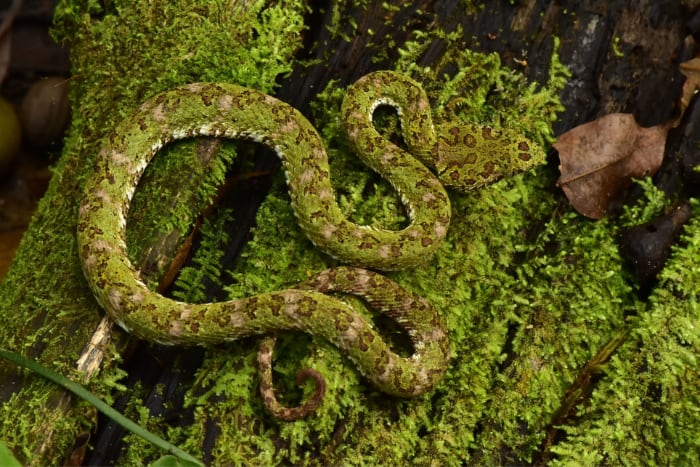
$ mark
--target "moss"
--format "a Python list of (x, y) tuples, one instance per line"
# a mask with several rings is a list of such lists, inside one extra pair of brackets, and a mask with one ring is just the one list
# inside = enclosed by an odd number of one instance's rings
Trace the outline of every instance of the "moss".
[[(526, 327), (521, 311), (545, 307), (533, 302), (527, 289), (531, 277), (513, 272), (518, 259), (529, 246), (523, 232), (554, 204), (542, 187), (551, 181), (544, 172), (516, 177), (475, 193), (453, 196), (454, 219), (446, 243), (436, 258), (417, 270), (391, 274), (404, 285), (427, 297), (448, 320), (455, 359), (444, 382), (434, 395), (415, 401), (395, 401), (367, 387), (349, 362), (324, 340), (293, 335), (282, 336), (282, 350), (274, 366), (281, 397), (295, 391), (292, 381), (297, 370), (308, 366), (320, 370), (327, 380), (327, 400), (311, 418), (291, 423), (274, 422), (263, 411), (257, 396), (254, 362), (255, 343), (248, 340), (224, 350), (210, 350), (188, 398), (198, 426), (214, 419), (221, 428), (216, 463), (309, 463), (381, 464), (407, 458), (448, 463), (471, 459), (469, 448), (478, 443), (496, 453), (500, 447), (478, 437), (476, 431), (491, 396), (503, 350), (509, 340), (510, 322), (517, 318)], [(497, 56), (464, 51), (456, 35), (442, 36), (452, 41), (447, 60), (434, 70), (417, 69), (408, 57), (403, 70), (426, 82), (441, 117), (455, 118), (449, 111), (451, 100), (461, 99), (460, 118), (478, 121), (485, 106), (492, 123), (508, 122), (541, 141), (551, 140), (551, 130), (540, 122), (545, 115), (549, 123), (559, 104), (554, 95), (557, 84), (546, 90), (527, 85), (525, 92), (515, 93), (510, 87), (523, 88), (523, 78), (501, 66)], [(235, 268), (230, 272), (229, 299), (290, 286), (335, 263), (312, 246), (297, 226), (281, 178), (260, 209), (254, 233)], [(341, 207), (354, 221), (396, 228), (406, 221), (401, 204), (389, 186), (361, 165), (345, 144), (339, 128), (338, 110), (344, 91), (332, 82), (313, 104), (316, 125), (329, 148), (332, 175)], [(562, 385), (544, 391), (551, 401), (539, 411), (540, 427), (546, 423), (547, 409), (557, 404)], [(387, 133), (398, 128), (391, 114), (384, 119)], [(459, 71), (452, 78), (439, 71), (451, 66)], [(494, 99), (485, 97), (494, 86), (502, 90)], [(507, 405), (499, 405), (486, 415), (507, 411)], [(405, 58), (422, 48), (418, 43), (404, 53)], [(288, 402), (294, 403), (301, 393), (297, 390)], [(538, 392), (520, 404), (543, 396)], [(526, 391), (528, 382), (520, 382), (520, 391)], [(522, 122), (539, 122), (525, 129)], [(513, 107), (522, 111), (516, 121)], [(426, 36), (422, 40), (429, 44), (435, 37)], [(586, 362), (584, 353), (575, 361)], [(510, 394), (511, 401), (523, 393)], [(548, 377), (557, 379), (553, 368)], [(576, 362), (571, 361), (573, 378)], [(554, 342), (554, 334), (545, 337)]]
[[(281, 344), (286, 356), (275, 365), (283, 388), (298, 367), (309, 365), (323, 372), (328, 382), (328, 400), (313, 418), (283, 425), (267, 418), (257, 398), (253, 340), (209, 351), (187, 399), (195, 421), (188, 428), (167, 428), (134, 403), (134, 415), (198, 453), (205, 427), (213, 420), (221, 430), (213, 455), (217, 463), (324, 462), (373, 463), (415, 456), (419, 459), (470, 459), (464, 447), (474, 444), (474, 430), (493, 381), (493, 370), (508, 336), (507, 321), (514, 309), (501, 292), (515, 282), (511, 269), (524, 230), (534, 215), (526, 207), (531, 193), (521, 176), (474, 194), (456, 197), (453, 229), (440, 255), (423, 269), (393, 275), (405, 285), (427, 296), (448, 318), (456, 358), (444, 384), (434, 396), (417, 401), (395, 401), (368, 389), (342, 355), (323, 341), (287, 336)], [(254, 13), (236, 25), (211, 24), (207, 18), (220, 17), (225, 4), (213, 4), (207, 8), (220, 8), (219, 15), (200, 11), (196, 5), (185, 14), (182, 4), (162, 12), (170, 23), (141, 5), (105, 10), (98, 8), (78, 12), (75, 5), (65, 1), (57, 16), (61, 25), (75, 43), (76, 73), (73, 95), (81, 115), (104, 115), (98, 119), (76, 119), (55, 181), (39, 215), (51, 214), (52, 220), (39, 219), (55, 245), (57, 236), (71, 250), (68, 257), (77, 258), (73, 241), (75, 206), (64, 194), (79, 192), (82, 169), (79, 153), (94, 157), (100, 136), (145, 96), (185, 81), (206, 80), (236, 81), (268, 91), (273, 78), (288, 69), (283, 59), (292, 53), (294, 42), (285, 37), (272, 39), (265, 31), (276, 30), (283, 15), (287, 29), (290, 14)], [(439, 36), (449, 44), (448, 60), (431, 70), (415, 68), (411, 47), (421, 51), (435, 36), (420, 37), (404, 51), (400, 68), (433, 85), (428, 89), (438, 109), (447, 115), (449, 102), (464, 95), (457, 108), (462, 119), (482, 120), (484, 107), (495, 124), (509, 121), (516, 126), (514, 107), (532, 124), (558, 108), (552, 90), (537, 91), (531, 86), (522, 96), (511, 89), (522, 88), (524, 80), (501, 67), (497, 57), (465, 52), (457, 34)], [(258, 227), (237, 268), (229, 273), (231, 283), (226, 289), (232, 298), (291, 285), (333, 262), (313, 248), (297, 227), (280, 181), (258, 213)], [(193, 216), (210, 197), (234, 152), (227, 151), (211, 162), (211, 176), (192, 175), (192, 197), (170, 203), (171, 174), (187, 173), (196, 150), (182, 144), (152, 164), (132, 206), (129, 230), (130, 253), (135, 259), (145, 255), (144, 246), (174, 230), (185, 234)], [(359, 165), (338, 136), (337, 110), (342, 91), (332, 87), (318, 99), (317, 122), (330, 146), (339, 192), (340, 204), (358, 221), (395, 227), (403, 221), (400, 204), (387, 185)], [(181, 297), (202, 297), (195, 279), (203, 274), (223, 282), (227, 276), (216, 268), (220, 247), (206, 240), (193, 262), (205, 268), (184, 270), (179, 281)], [(46, 300), (71, 302), (71, 297), (89, 297), (74, 259), (64, 282), (73, 288), (57, 287)], [(25, 272), (28, 258), (38, 254), (47, 268), (56, 268), (57, 258), (37, 250), (37, 238), (28, 237), (14, 268)], [(85, 298), (81, 307), (82, 343), (98, 315), (93, 302)], [(96, 392), (107, 393), (119, 372), (108, 362), (95, 386)], [(130, 462), (148, 458), (152, 452), (132, 439), (123, 460)], [(61, 308), (66, 319), (45, 331), (54, 336), (64, 336), (66, 322), (76, 323), (76, 315)], [(547, 124), (525, 128), (536, 140), (545, 141), (551, 137)], [(34, 303), (11, 295), (3, 298), (3, 310), (15, 302), (30, 314)], [(61, 348), (63, 365), (69, 366), (79, 353), (79, 344), (71, 357), (63, 343), (56, 342), (46, 347)], [(11, 446), (32, 450), (29, 437), (4, 437)], [(234, 33), (260, 20), (256, 38)], [(202, 235), (215, 231), (225, 215), (211, 218)], [(107, 57), (89, 49), (96, 44), (108, 44), (111, 50)], [(57, 456), (74, 433), (59, 430), (65, 440), (57, 442)], [(502, 89), (496, 99), (486, 99), (487, 89)], [(107, 113), (100, 111), (103, 102), (119, 103)], [(446, 80), (444, 68), (454, 66), (458, 73)], [(146, 46), (141, 37), (157, 37), (157, 43)], [(192, 44), (207, 42), (210, 55)], [(30, 384), (22, 397), (32, 394), (40, 389)], [(172, 211), (163, 216), (163, 202), (168, 201)], [(163, 58), (155, 50), (174, 48)], [(44, 351), (42, 358), (52, 361), (57, 357)], [(10, 413), (17, 408), (10, 402), (3, 407)], [(139, 68), (137, 77), (124, 71)], [(153, 62), (167, 63), (165, 72)], [(99, 70), (99, 76), (88, 75), (90, 70)], [(543, 98), (526, 100), (540, 92)], [(16, 272), (15, 281), (27, 277)], [(59, 203), (49, 210), (48, 202)]]
[[(676, 246), (672, 256), (660, 276), (661, 281), (646, 304), (640, 304), (630, 323), (630, 338), (605, 368), (605, 377), (592, 393), (589, 404), (579, 410), (577, 424), (563, 428), (569, 438), (552, 449), (559, 456), (557, 464), (568, 464), (586, 462), (635, 465), (644, 464), (675, 465), (692, 465), (700, 452), (700, 444), (695, 434), (700, 423), (699, 399), (697, 388), (700, 381), (697, 359), (700, 354), (700, 340), (695, 330), (698, 320), (698, 291), (696, 287), (699, 270), (695, 265), (700, 244), (700, 224), (696, 218), (692, 218), (686, 228), (683, 244)], [(693, 199), (693, 209), (698, 209), (698, 202)]]
[(221, 268), (224, 246), (230, 239), (224, 227), (232, 220), (232, 212), (227, 209), (222, 209), (217, 212), (215, 217), (210, 218), (203, 226), (200, 231), (201, 243), (199, 247), (199, 253), (193, 260), (194, 266), (183, 268), (179, 273), (173, 297), (180, 301), (192, 303), (201, 303), (207, 300), (205, 285), (207, 281), (218, 287), (222, 285), (222, 273)]
[[(291, 71), (291, 57), (301, 44), (303, 2), (279, 2), (269, 9), (262, 1), (248, 2), (245, 9), (228, 1), (198, 2), (140, 2), (122, 3), (74, 2), (65, 0), (56, 9), (56, 36), (71, 42), (73, 61), (71, 96), (73, 120), (61, 160), (56, 165), (51, 184), (20, 247), (6, 279), (0, 285), (0, 320), (3, 346), (35, 358), (80, 381), (74, 365), (101, 316), (83, 280), (75, 244), (75, 222), (82, 180), (99, 148), (101, 139), (147, 96), (185, 82), (212, 80), (237, 82), (270, 92), (278, 75)], [(192, 218), (208, 200), (224, 173), (225, 162), (233, 156), (231, 150), (211, 159), (208, 168), (184, 180), (182, 173), (191, 174), (192, 160), (198, 156), (187, 143), (161, 157), (148, 169), (148, 185), (141, 187), (132, 206), (129, 230), (130, 252), (134, 258), (145, 256), (142, 248), (153, 238), (167, 238), (173, 232), (186, 233)], [(71, 409), (71, 402), (63, 394), (34, 377), (21, 378), (12, 367), (0, 361), (0, 369), (5, 386), (0, 414), (3, 423), (0, 437), (25, 464), (29, 460), (43, 464), (59, 464), (80, 430), (87, 425), (81, 406)], [(119, 351), (112, 345), (103, 344), (99, 378), (91, 378), (91, 389), (109, 399), (122, 372), (118, 367)], [(189, 182), (191, 198), (172, 201), (167, 187)], [(163, 205), (172, 205), (172, 212), (164, 212)]]
[(634, 182), (642, 189), (642, 196), (633, 204), (624, 206), (622, 214), (619, 221), (620, 227), (631, 227), (648, 222), (663, 214), (666, 209), (669, 208), (673, 200), (669, 199), (662, 190), (654, 186), (651, 177), (645, 177)]
[[(454, 218), (447, 239), (439, 253), (422, 268), (390, 274), (396, 281), (428, 298), (446, 318), (450, 331), (453, 358), (444, 380), (434, 393), (408, 402), (387, 397), (368, 387), (343, 355), (323, 340), (296, 334), (282, 335), (275, 367), (279, 396), (292, 405), (312, 388), (294, 388), (295, 371), (307, 365), (320, 371), (327, 379), (327, 399), (317, 413), (304, 420), (282, 424), (267, 416), (257, 394), (254, 339), (209, 350), (184, 398), (193, 418), (189, 426), (175, 427), (146, 411), (135, 387), (127, 413), (192, 453), (200, 453), (213, 423), (219, 431), (210, 461), (215, 464), (390, 464), (410, 460), (418, 464), (520, 464), (536, 460), (544, 445), (558, 463), (689, 463), (700, 450), (694, 434), (700, 424), (697, 407), (697, 292), (694, 287), (698, 224), (693, 220), (649, 302), (639, 302), (618, 254), (614, 236), (619, 227), (650, 218), (668, 202), (646, 182), (646, 200), (629, 209), (621, 221), (588, 222), (565, 207), (551, 190), (554, 174), (545, 166), (470, 194), (452, 194)], [(63, 36), (71, 40), (76, 61), (72, 92), (76, 118), (52, 183), (7, 279), (0, 286), (0, 318), (3, 345), (33, 355), (69, 375), (100, 314), (81, 278), (74, 241), (74, 221), (82, 177), (107, 130), (147, 96), (189, 80), (233, 81), (271, 92), (276, 77), (291, 71), (302, 28), (303, 2), (280, 2), (265, 10), (258, 1), (244, 11), (223, 1), (163, 4), (156, 12), (148, 1), (119, 6), (62, 1), (56, 17)], [(497, 54), (485, 55), (466, 50), (462, 31), (418, 33), (398, 53), (396, 68), (425, 83), (437, 117), (512, 127), (545, 145), (552, 140), (551, 123), (561, 107), (556, 96), (567, 75), (554, 54), (547, 84), (528, 84), (521, 74), (502, 66)], [(219, 259), (226, 239), (216, 234), (234, 213), (223, 209), (208, 218), (202, 229), (202, 246), (180, 276), (176, 295), (191, 300), (202, 300), (201, 277), (223, 285), (230, 298), (287, 287), (335, 262), (315, 249), (297, 227), (281, 177), (259, 211), (254, 235), (233, 270), (222, 270)], [(136, 196), (129, 222), (130, 253), (135, 260), (149, 255), (148, 245), (175, 232), (178, 239), (189, 231), (192, 219), (209, 200), (235, 154), (233, 144), (211, 157), (206, 153), (207, 170), (192, 171), (202, 160), (201, 146), (180, 143), (155, 160)], [(41, 458), (44, 464), (58, 463), (77, 435), (95, 422), (92, 413), (82, 406), (66, 413), (69, 401), (45, 383), (3, 367), (3, 376), (22, 383), (22, 389), (4, 398), (1, 437), (23, 461)], [(313, 103), (315, 122), (328, 146), (340, 205), (355, 221), (395, 228), (406, 220), (401, 204), (388, 185), (366, 170), (349, 152), (338, 128), (338, 109), (344, 90), (333, 82)], [(588, 362), (623, 330), (630, 336), (598, 373), (587, 397), (561, 423), (559, 436), (548, 441), (552, 419)], [(92, 389), (109, 398), (121, 392), (118, 345), (109, 345), (100, 374), (91, 380)], [(128, 437), (121, 463), (136, 464), (159, 455), (152, 448)], [(430, 44), (439, 41), (446, 51), (438, 62), (423, 63)], [(190, 197), (174, 200), (168, 186), (187, 184)], [(391, 112), (380, 119), (387, 135), (398, 131)], [(47, 454), (40, 445), (47, 426), (52, 436)], [(344, 31), (339, 16), (331, 28)]]

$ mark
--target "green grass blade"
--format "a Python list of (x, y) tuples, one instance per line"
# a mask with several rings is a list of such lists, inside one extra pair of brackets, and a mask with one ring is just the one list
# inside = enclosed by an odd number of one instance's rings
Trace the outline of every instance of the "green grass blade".
[(55, 383), (91, 404), (98, 410), (118, 424), (127, 430), (157, 446), (175, 456), (189, 463), (202, 466), (201, 462), (181, 449), (147, 430), (124, 416), (80, 385), (32, 360), (26, 358), (16, 353), (2, 349), (0, 349), (0, 356), (20, 366), (28, 369)]

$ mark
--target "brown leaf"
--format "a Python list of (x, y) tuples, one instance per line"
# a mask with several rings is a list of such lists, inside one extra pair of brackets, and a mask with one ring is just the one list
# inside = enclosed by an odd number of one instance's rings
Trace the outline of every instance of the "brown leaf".
[(681, 118), (695, 94), (700, 87), (700, 58), (697, 57), (680, 64), (679, 69), (686, 79), (683, 85), (680, 101), (680, 114), (675, 125), (676, 127), (680, 122)]
[(663, 159), (665, 141), (670, 125), (663, 125), (647, 128), (640, 127), (634, 119), (633, 115), (617, 113), (608, 115), (589, 123), (577, 127), (561, 135), (553, 146), (558, 150), (561, 162), (560, 169), (561, 176), (558, 183), (575, 209), (585, 216), (598, 219), (604, 216), (610, 202), (629, 186), (632, 178), (637, 178), (656, 173)]

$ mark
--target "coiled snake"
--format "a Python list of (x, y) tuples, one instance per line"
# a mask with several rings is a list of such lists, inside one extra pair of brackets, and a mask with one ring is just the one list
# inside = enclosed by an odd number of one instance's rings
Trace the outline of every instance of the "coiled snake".
[[(243, 337), (293, 329), (321, 336), (343, 350), (367, 379), (383, 392), (400, 397), (414, 397), (432, 389), (446, 371), (450, 350), (445, 325), (429, 302), (377, 273), (362, 268), (393, 270), (411, 267), (429, 259), (446, 235), (452, 210), (444, 186), (470, 190), (542, 162), (543, 150), (520, 135), (476, 125), (433, 124), (428, 100), (421, 86), (404, 75), (387, 71), (368, 74), (350, 86), (340, 110), (347, 136), (361, 160), (388, 180), (399, 193), (411, 221), (404, 229), (393, 231), (354, 224), (345, 217), (336, 202), (331, 184), (326, 151), (316, 130), (296, 109), (277, 99), (254, 90), (230, 84), (216, 83), (191, 84), (164, 92), (143, 103), (132, 117), (121, 123), (105, 143), (86, 182), (78, 222), (78, 244), (84, 274), (98, 302), (118, 325), (139, 337), (164, 344), (206, 345), (233, 341)], [(310, 240), (324, 252), (352, 266), (329, 269), (292, 288), (233, 301), (201, 304), (180, 303), (148, 289), (126, 255), (125, 232), (129, 204), (141, 176), (152, 157), (168, 142), (197, 135), (253, 140), (274, 149), (283, 162), (291, 202), (299, 224)], [(413, 354), (404, 358), (393, 351), (362, 315), (333, 294), (354, 294), (379, 311), (395, 319), (411, 338)], [(261, 355), (261, 389), (266, 404), (277, 417), (289, 419), (304, 415), (318, 400), (310, 401), (308, 407), (287, 409), (277, 404), (272, 390), (269, 354), (272, 348), (269, 344)], [(386, 140), (373, 127), (373, 113), (379, 105), (392, 105), (398, 112), (407, 152)]]

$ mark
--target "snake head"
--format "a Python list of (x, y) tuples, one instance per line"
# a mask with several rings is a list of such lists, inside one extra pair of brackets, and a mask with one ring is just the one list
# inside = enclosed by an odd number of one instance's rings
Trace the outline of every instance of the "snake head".
[(437, 127), (437, 158), (436, 167), (440, 181), (446, 186), (459, 191), (469, 191), (493, 183), (501, 178), (525, 171), (544, 162), (545, 154), (541, 147), (516, 132), (506, 129), (496, 129), (475, 124), (460, 124), (446, 123)]

